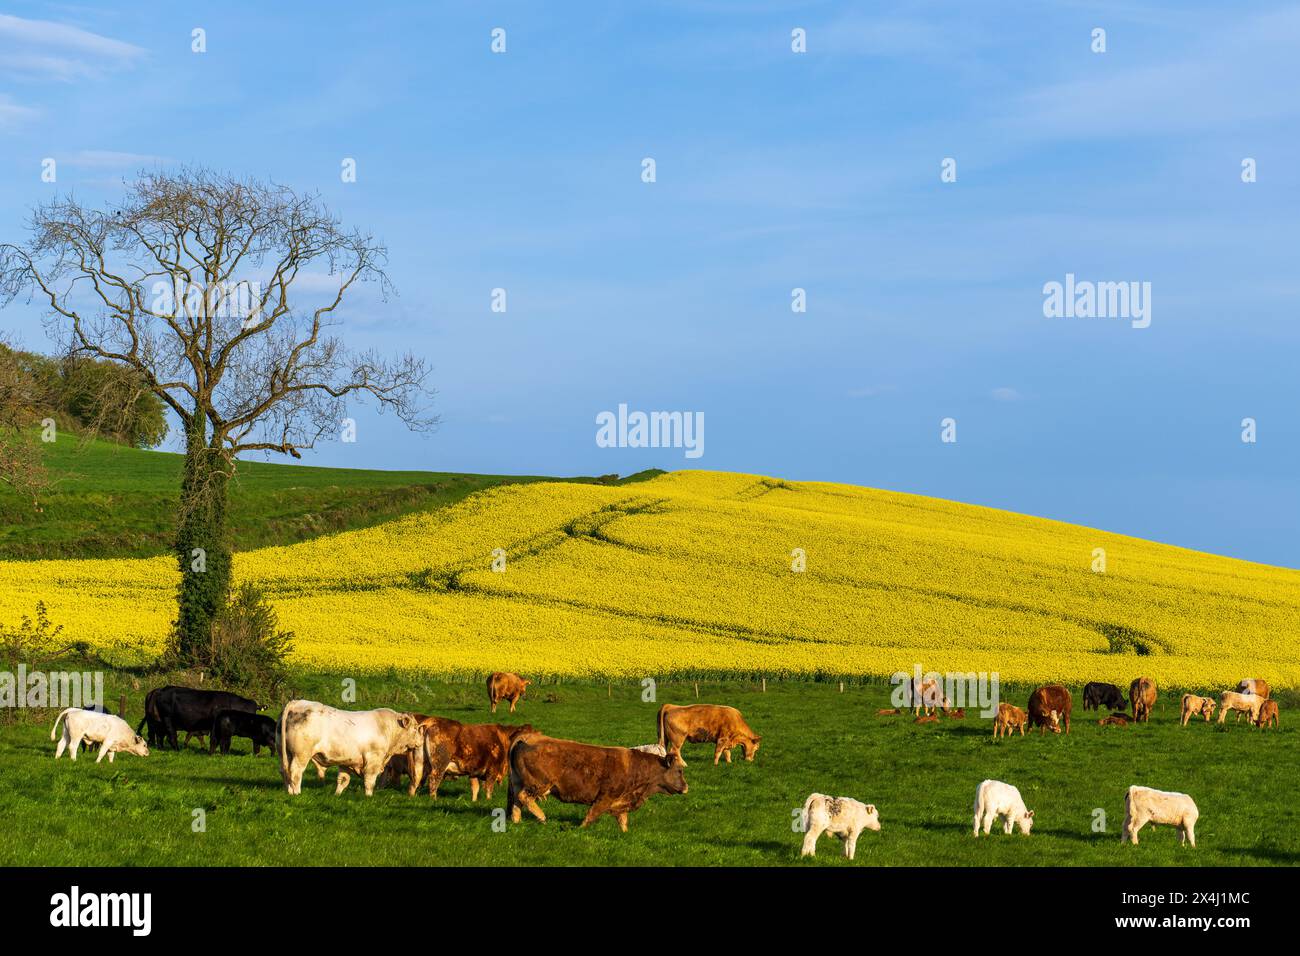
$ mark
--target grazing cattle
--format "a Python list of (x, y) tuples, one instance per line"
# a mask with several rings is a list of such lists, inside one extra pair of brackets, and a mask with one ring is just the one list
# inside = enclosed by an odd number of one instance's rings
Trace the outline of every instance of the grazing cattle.
[(1246, 713), (1253, 724), (1258, 721), (1260, 708), (1263, 703), (1264, 699), (1255, 694), (1245, 694), (1230, 691), (1221, 693), (1220, 708), (1218, 723), (1222, 725), (1229, 711), (1237, 712), (1240, 720), (1240, 713)]
[(1262, 698), (1266, 699), (1270, 697), (1270, 687), (1267, 681), (1262, 679), (1248, 679), (1241, 680), (1236, 689), (1237, 693), (1248, 694), (1253, 694)]
[(1120, 726), (1127, 727), (1130, 722), (1130, 718), (1124, 714), (1114, 714), (1097, 720), (1098, 725), (1105, 726)]
[(416, 716), (387, 709), (364, 711), (342, 711), (314, 701), (294, 700), (286, 705), (280, 719), (276, 738), (282, 776), (289, 794), (300, 795), (303, 771), (312, 763), (322, 778), (327, 765), (340, 767), (335, 793), (341, 794), (351, 780), (348, 771), (362, 774), (366, 796), (372, 796), (376, 782), (394, 755), (424, 747), (424, 733)]
[(1060, 685), (1045, 685), (1033, 691), (1028, 703), (1028, 714), (1029, 726), (1039, 728), (1040, 735), (1048, 728), (1058, 735), (1061, 731), (1061, 725), (1063, 720), (1065, 733), (1069, 734), (1072, 705), (1072, 699), (1068, 690)]
[(1181, 830), (1180, 843), (1188, 843), (1195, 848), (1194, 826), (1199, 816), (1199, 812), (1192, 798), (1186, 794), (1162, 791), (1140, 786), (1130, 786), (1125, 803), (1125, 816), (1120, 842), (1131, 841), (1134, 846), (1138, 844), (1138, 831), (1148, 823), (1176, 826)]
[(915, 677), (908, 680), (904, 685), (904, 699), (907, 707), (912, 708), (915, 716), (919, 716), (923, 709), (927, 716), (933, 714), (936, 708), (949, 709), (952, 703), (943, 693), (941, 684), (934, 679), (923, 680)]
[(666, 749), (664, 745), (657, 744), (646, 744), (631, 748), (636, 751), (649, 753), (661, 757), (666, 756)]
[[(445, 776), (469, 776), (472, 801), (476, 801), (481, 784), (486, 787), (486, 799), (491, 799), (494, 787), (505, 778), (508, 771), (508, 755), (511, 744), (522, 735), (536, 733), (532, 725), (466, 724), (440, 717), (429, 717), (420, 722), (425, 732), (424, 763), (428, 770), (426, 778), (429, 796), (434, 799)], [(418, 774), (413, 774), (409, 793), (414, 794), (419, 785)]]
[(974, 807), (973, 835), (988, 834), (997, 817), (1002, 816), (1004, 820), (1003, 829), (1005, 834), (1011, 834), (1014, 826), (1019, 826), (1022, 834), (1029, 835), (1033, 825), (1034, 812), (1027, 809), (1017, 788), (1003, 782), (985, 779), (978, 787)]
[(684, 767), (686, 762), (680, 758), (683, 743), (715, 742), (715, 766), (725, 753), (727, 763), (731, 762), (731, 750), (737, 745), (742, 746), (746, 761), (753, 761), (762, 737), (754, 734), (745, 721), (740, 711), (731, 706), (703, 704), (685, 706), (664, 703), (657, 714), (658, 743), (665, 746), (667, 754), (676, 755)]
[(815, 793), (809, 796), (804, 805), (801, 818), (804, 835), (801, 856), (815, 856), (816, 841), (825, 832), (844, 840), (844, 854), (850, 861), (854, 859), (857, 839), (864, 828), (879, 832), (881, 827), (876, 807), (847, 797), (833, 797)]
[(1197, 716), (1203, 716), (1206, 723), (1211, 720), (1216, 708), (1216, 703), (1212, 698), (1199, 696), (1188, 693), (1183, 695), (1181, 706), (1181, 726), (1186, 726), (1191, 718)]
[(1132, 707), (1132, 717), (1135, 722), (1149, 722), (1150, 714), (1157, 700), (1157, 692), (1155, 680), (1145, 677), (1139, 677), (1130, 684), (1130, 699)]
[(936, 715), (917, 716), (914, 720), (915, 724), (937, 723), (940, 718)]
[(133, 732), (128, 724), (118, 716), (77, 708), (64, 709), (57, 717), (51, 730), (50, 740), (55, 740), (60, 722), (63, 721), (63, 733), (56, 750), (56, 760), (70, 747), (70, 760), (76, 761), (79, 747), (83, 741), (101, 744), (96, 762), (102, 761), (105, 755), (113, 762), (116, 752), (123, 752), (145, 757), (149, 756), (147, 741)]
[(1277, 701), (1271, 699), (1267, 699), (1261, 704), (1256, 722), (1256, 725), (1262, 728), (1271, 725), (1276, 729), (1278, 726), (1278, 715), (1279, 709)]
[(953, 709), (943, 709), (944, 716), (945, 716), (951, 719), (965, 719), (966, 715), (964, 708), (957, 708)]
[(655, 793), (686, 794), (688, 790), (679, 756), (670, 753), (660, 758), (652, 754), (621, 747), (604, 747), (551, 738), (538, 734), (520, 736), (511, 747), (509, 757), (508, 809), (513, 823), (521, 820), (521, 807), (526, 808), (540, 821), (547, 819), (537, 802), (553, 794), (560, 802), (590, 805), (581, 826), (586, 827), (608, 812), (615, 816), (622, 831), (627, 832), (627, 817)]
[(209, 754), (214, 753), (219, 748), (224, 756), (229, 753), (232, 737), (242, 737), (251, 740), (254, 756), (258, 756), (263, 745), (275, 751), (277, 722), (273, 719), (265, 715), (235, 710), (224, 710), (219, 712), (213, 720), (210, 737)]
[(145, 716), (136, 732), (148, 722), (151, 736), (157, 730), (159, 744), (168, 740), (174, 749), (180, 749), (176, 731), (185, 731), (201, 737), (210, 733), (213, 721), (219, 712), (226, 710), (254, 713), (262, 708), (256, 701), (228, 692), (196, 689), (170, 685), (149, 692), (145, 701)]
[(1014, 730), (1018, 729), (1023, 738), (1028, 717), (1025, 711), (1008, 703), (1000, 702), (998, 706), (998, 711), (994, 721), (994, 727), (993, 734), (995, 738), (1011, 735)]
[(1083, 693), (1083, 710), (1099, 709), (1103, 706), (1116, 711), (1125, 710), (1127, 706), (1121, 689), (1114, 684), (1099, 682), (1090, 682), (1085, 685)]
[(510, 704), (510, 712), (514, 714), (517, 701), (525, 697), (526, 688), (531, 681), (520, 678), (517, 674), (506, 672), (493, 672), (487, 679), (487, 689), (492, 712), (496, 712), (498, 702), (508, 700)]

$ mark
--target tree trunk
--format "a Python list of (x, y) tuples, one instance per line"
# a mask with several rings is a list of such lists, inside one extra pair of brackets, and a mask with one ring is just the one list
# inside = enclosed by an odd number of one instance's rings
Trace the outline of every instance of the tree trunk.
[(227, 497), (230, 466), (220, 448), (211, 448), (206, 439), (206, 423), (200, 414), (186, 426), (187, 447), (183, 475), (176, 544), (181, 580), (178, 592), (179, 615), (176, 624), (176, 647), (183, 664), (207, 664), (214, 618), (227, 603), (231, 584), (231, 552), (227, 524)]

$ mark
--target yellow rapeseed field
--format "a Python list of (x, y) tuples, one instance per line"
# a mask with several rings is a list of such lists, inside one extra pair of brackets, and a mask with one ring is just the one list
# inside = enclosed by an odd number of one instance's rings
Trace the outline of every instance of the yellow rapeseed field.
[[(1126, 682), (1144, 673), (1166, 687), (1219, 688), (1251, 675), (1285, 688), (1300, 685), (1300, 572), (1244, 562), (1037, 518), (928, 498), (842, 485), (791, 482), (729, 473), (679, 472), (624, 487), (552, 483), (507, 486), (478, 494), (453, 507), (365, 529), (237, 555), (236, 578), (261, 583), (296, 636), (296, 656), (305, 665), (339, 670), (416, 669), (450, 677), (507, 668), (528, 674), (630, 678), (688, 675), (852, 676), (923, 670), (997, 672), (1003, 681)], [(142, 654), (160, 650), (171, 618), (177, 573), (171, 559), (0, 562), (0, 620), (12, 623), (43, 599), (70, 639)]]

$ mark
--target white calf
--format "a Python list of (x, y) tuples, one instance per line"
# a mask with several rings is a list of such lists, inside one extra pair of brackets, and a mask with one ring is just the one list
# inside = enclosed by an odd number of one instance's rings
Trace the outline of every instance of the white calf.
[(973, 835), (979, 836), (982, 828), (983, 835), (988, 835), (993, 824), (998, 816), (1004, 817), (1004, 834), (1011, 834), (1017, 824), (1023, 834), (1028, 835), (1032, 829), (1034, 812), (1027, 810), (1020, 793), (1016, 787), (999, 781), (985, 780), (978, 786), (974, 807)]
[(105, 755), (113, 762), (115, 753), (120, 751), (146, 757), (150, 754), (146, 741), (134, 733), (129, 725), (118, 716), (75, 708), (67, 708), (59, 714), (52, 728), (50, 739), (55, 740), (60, 721), (63, 721), (63, 734), (59, 741), (55, 756), (56, 760), (70, 747), (70, 759), (76, 761), (79, 747), (83, 741), (101, 744), (96, 763), (102, 761)]
[(1138, 831), (1148, 823), (1176, 826), (1181, 830), (1180, 843), (1188, 843), (1195, 848), (1194, 826), (1199, 816), (1198, 808), (1190, 796), (1182, 793), (1162, 791), (1136, 785), (1129, 788), (1126, 798), (1126, 810), (1120, 842), (1131, 841), (1134, 845), (1138, 844)]
[(854, 859), (857, 839), (863, 829), (879, 831), (881, 827), (876, 807), (847, 797), (837, 798), (815, 793), (807, 798), (802, 811), (802, 822), (804, 834), (801, 856), (815, 856), (815, 845), (822, 833), (829, 833), (844, 840), (844, 853), (849, 860)]

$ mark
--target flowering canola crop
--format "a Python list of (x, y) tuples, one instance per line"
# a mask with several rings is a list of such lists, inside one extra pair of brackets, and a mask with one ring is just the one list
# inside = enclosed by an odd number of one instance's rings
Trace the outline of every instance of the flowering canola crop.
[[(348, 670), (406, 669), (453, 677), (506, 668), (533, 675), (626, 678), (690, 674), (848, 677), (914, 670), (998, 672), (1002, 681), (1127, 682), (1142, 673), (1166, 687), (1218, 688), (1250, 675), (1286, 688), (1300, 685), (1300, 572), (1239, 561), (1086, 528), (953, 502), (844, 485), (788, 482), (731, 473), (678, 472), (626, 487), (547, 483), (498, 487), (447, 508), (361, 530), (236, 555), (235, 578), (261, 584), (296, 637), (296, 657), (304, 666)], [(150, 654), (160, 651), (173, 616), (177, 571), (171, 558), (0, 563), (0, 621), (12, 624), (43, 599), (69, 639)]]

